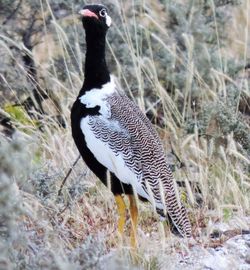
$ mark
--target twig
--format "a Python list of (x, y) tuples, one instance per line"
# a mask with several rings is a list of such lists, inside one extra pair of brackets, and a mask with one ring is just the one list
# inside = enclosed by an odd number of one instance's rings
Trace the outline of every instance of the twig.
[(62, 189), (67, 179), (71, 173), (73, 169), (79, 160), (81, 156), (79, 155), (73, 164), (70, 168), (68, 172), (62, 182), (60, 188), (58, 192), (58, 196), (62, 195), (61, 194)]
[(179, 163), (180, 163), (180, 167), (178, 168), (182, 168), (186, 166), (185, 165), (184, 162), (181, 161), (179, 157), (174, 150), (172, 143), (170, 141), (171, 152), (176, 158)]

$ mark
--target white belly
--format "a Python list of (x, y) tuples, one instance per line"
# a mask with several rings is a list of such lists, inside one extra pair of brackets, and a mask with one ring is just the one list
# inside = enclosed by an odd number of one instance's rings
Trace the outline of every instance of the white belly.
[(95, 137), (95, 136), (89, 124), (89, 115), (81, 120), (80, 126), (85, 138), (87, 146), (93, 154), (98, 161), (112, 172), (118, 177), (118, 179), (124, 183), (133, 185), (138, 183), (138, 178), (134, 172), (130, 170), (130, 168), (126, 166), (122, 153), (115, 153), (110, 149), (109, 144)]
[[(140, 176), (136, 175), (126, 164), (123, 158), (122, 153), (116, 153), (112, 151), (107, 143), (95, 137), (95, 136), (89, 124), (89, 115), (81, 120), (80, 126), (82, 131), (84, 135), (87, 146), (93, 154), (98, 161), (103, 165), (111, 172), (115, 174), (118, 179), (122, 182), (126, 184), (130, 184), (134, 188), (138, 195), (143, 197), (152, 203), (155, 204), (152, 199), (144, 190), (141, 185), (142, 175)], [(163, 208), (162, 204), (155, 203), (158, 208)]]

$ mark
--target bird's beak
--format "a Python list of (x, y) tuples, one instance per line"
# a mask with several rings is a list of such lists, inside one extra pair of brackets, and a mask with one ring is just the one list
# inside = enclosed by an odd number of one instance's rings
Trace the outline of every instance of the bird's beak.
[(79, 11), (79, 14), (84, 17), (96, 17), (94, 18), (99, 19), (97, 15), (93, 12), (88, 9), (83, 9)]

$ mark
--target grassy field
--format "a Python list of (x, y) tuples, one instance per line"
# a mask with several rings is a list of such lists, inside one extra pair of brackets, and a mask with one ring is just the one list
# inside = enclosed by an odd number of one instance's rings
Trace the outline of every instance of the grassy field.
[[(194, 239), (189, 241), (171, 236), (167, 222), (161, 222), (149, 204), (139, 203), (140, 214), (136, 260), (130, 254), (128, 228), (123, 244), (117, 234), (117, 214), (113, 195), (88, 169), (82, 160), (78, 161), (69, 175), (59, 197), (58, 192), (62, 182), (79, 155), (73, 142), (70, 126), (70, 110), (84, 78), (84, 54), (85, 50), (84, 31), (76, 13), (81, 4), (71, 2), (59, 7), (52, 1), (37, 1), (34, 24), (39, 30), (31, 34), (33, 45), (29, 48), (25, 47), (21, 35), (27, 31), (28, 19), (20, 19), (18, 13), (8, 19), (6, 14), (0, 14), (3, 25), (0, 34), (0, 54), (2, 59), (0, 78), (1, 117), (9, 118), (15, 130), (11, 137), (6, 135), (6, 129), (2, 128), (0, 135), (0, 269), (167, 269), (176, 254), (188, 255), (190, 246), (208, 247), (213, 244), (209, 236), (214, 230), (216, 224), (227, 224), (229, 229), (249, 229), (250, 189), (250, 111), (249, 70), (245, 68), (250, 62), (249, 22), (250, 5), (247, 0), (239, 2), (207, 1), (105, 1), (111, 11), (113, 23), (107, 37), (107, 59), (110, 69), (117, 77), (126, 92), (152, 120), (163, 141), (169, 161), (173, 167), (176, 180), (185, 184), (180, 189), (192, 223)], [(33, 109), (30, 114), (20, 104), (29, 97), (34, 98), (31, 91), (34, 85), (49, 93), (47, 98), (42, 101), (43, 112)], [(27, 80), (27, 71), (22, 57), (26, 54), (32, 55), (37, 72), (37, 82)], [(32, 13), (33, 7), (30, 1), (21, 1), (21, 14)], [(59, 126), (56, 117), (59, 113), (66, 127)], [(183, 168), (172, 152), (172, 148), (182, 162)], [(67, 11), (60, 13), (60, 8)]]

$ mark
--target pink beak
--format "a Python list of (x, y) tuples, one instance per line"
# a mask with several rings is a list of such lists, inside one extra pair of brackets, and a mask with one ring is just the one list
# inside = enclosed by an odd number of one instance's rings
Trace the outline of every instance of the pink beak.
[(97, 15), (93, 12), (88, 9), (83, 9), (79, 11), (79, 15), (80, 14), (84, 17), (96, 17), (94, 18), (99, 19)]

